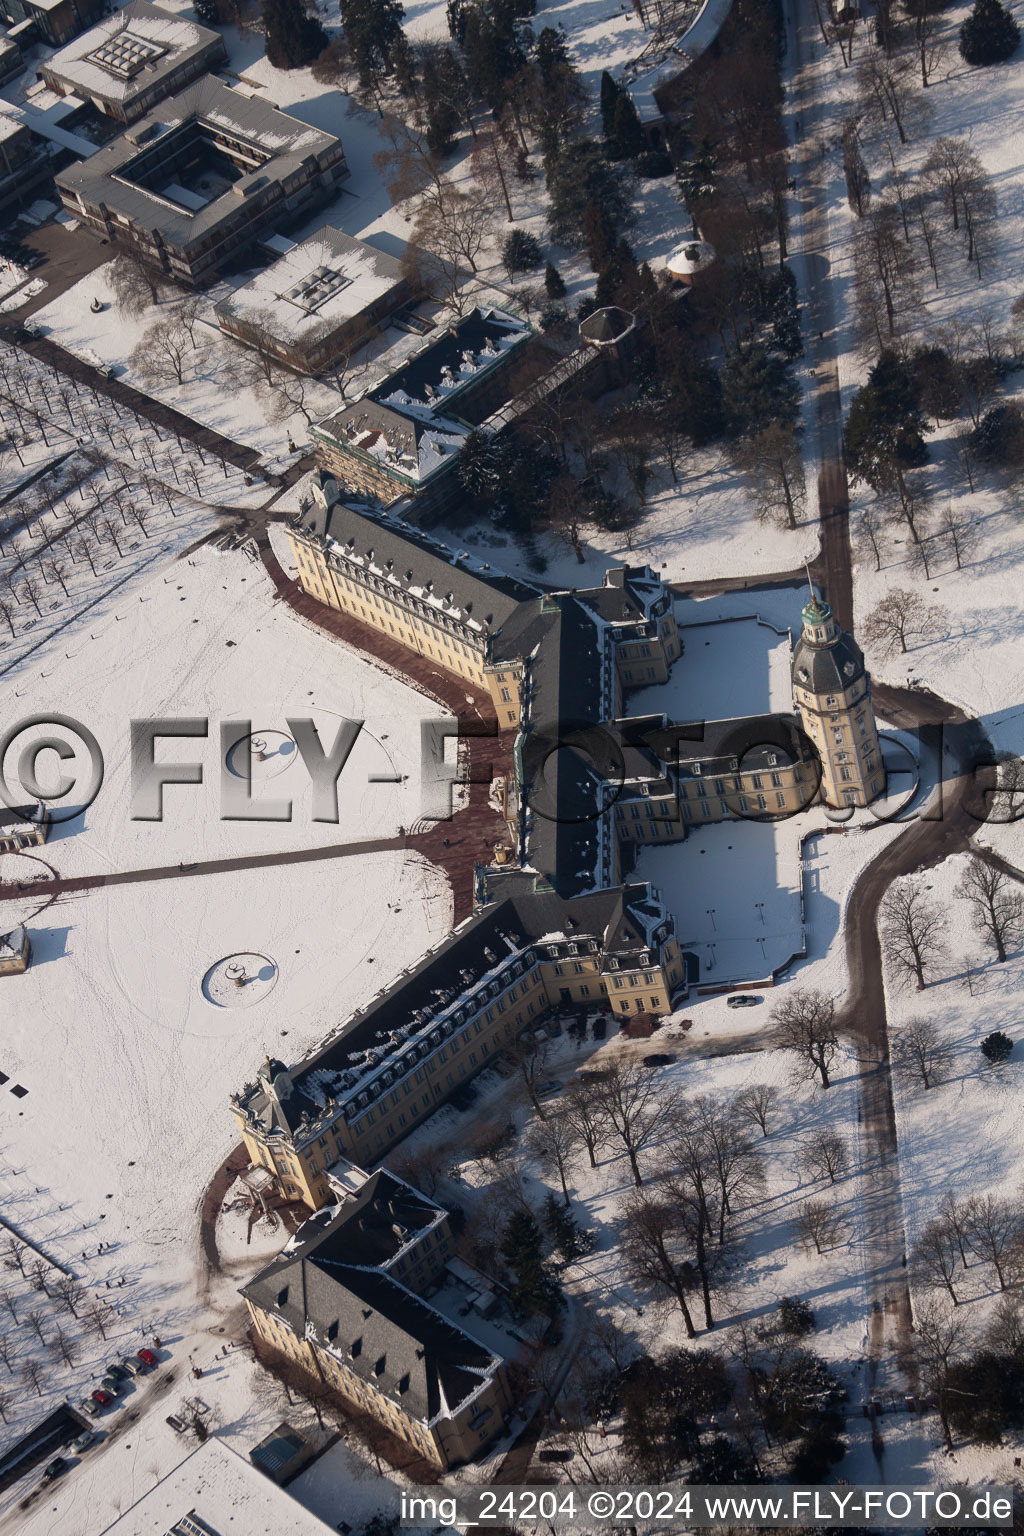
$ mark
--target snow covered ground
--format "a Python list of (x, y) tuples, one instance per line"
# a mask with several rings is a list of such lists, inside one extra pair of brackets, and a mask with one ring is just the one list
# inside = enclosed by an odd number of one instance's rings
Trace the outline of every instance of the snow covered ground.
[[(203, 299), (202, 321), (196, 332), (197, 348), (186, 356), (182, 385), (172, 379), (155, 382), (131, 366), (131, 354), (153, 323), (171, 319), (183, 300), (172, 299), (148, 306), (138, 317), (120, 311), (108, 280), (109, 266), (96, 268), (33, 317), (45, 335), (70, 352), (87, 360), (118, 365), (117, 378), (239, 443), (256, 449), (275, 471), (289, 462), (288, 439), (302, 446), (308, 439), (308, 424), (303, 413), (282, 414), (280, 406), (258, 398), (255, 390), (242, 382), (240, 365), (250, 361), (251, 354), (222, 335), (212, 314), (212, 301)], [(314, 381), (308, 385), (306, 405), (316, 420), (338, 407), (338, 391)], [(106, 306), (102, 313), (93, 313), (90, 306), (95, 298)]]
[[(228, 1241), (229, 1280), (207, 1295), (196, 1214), (205, 1184), (236, 1139), (226, 1102), (266, 1054), (299, 1055), (449, 929), (452, 905), (443, 875), (402, 852), (193, 875), (174, 871), (174, 861), (278, 853), (392, 833), (418, 813), (419, 720), (440, 711), (397, 681), (295, 619), (274, 602), (269, 580), (244, 554), (206, 547), (165, 574), (136, 575), (102, 621), (72, 626), (4, 684), (4, 718), (61, 707), (86, 722), (103, 744), (109, 776), (86, 816), (55, 829), (41, 856), (61, 875), (171, 866), (170, 878), (65, 895), (31, 921), (34, 963), (12, 983), (0, 1066), (10, 1107), (0, 1175), (5, 1209), (20, 1231), (79, 1273), (92, 1299), (113, 1297), (121, 1316), (110, 1342), (82, 1337), (74, 1367), (55, 1362), (19, 1328), (15, 1350), (48, 1360), (41, 1398), (21, 1392), (0, 1435), (5, 1442), (55, 1400), (85, 1396), (110, 1355), (154, 1330), (165, 1340), (179, 1382), (188, 1352), (213, 1356), (209, 1335), (236, 1304), (234, 1289), (264, 1252)], [(205, 783), (168, 796), (165, 823), (131, 821), (127, 729), (131, 717), (211, 715), (211, 739), (187, 743), (185, 755), (205, 757)], [(291, 823), (226, 822), (219, 816), (216, 720), (249, 715), (271, 749), (253, 769), (255, 797), (288, 793), (296, 804)], [(287, 715), (313, 717), (329, 744), (341, 716), (367, 720), (340, 781), (340, 825), (311, 822), (304, 769), (283, 748)], [(132, 1433), (136, 1451), (128, 1480), (118, 1471), (124, 1448), (94, 1452), (96, 1511), (106, 1510), (183, 1453), (180, 1439), (153, 1413)], [(275, 980), (249, 1008), (216, 1007), (202, 992), (203, 977), (213, 962), (240, 950), (268, 957)], [(258, 1420), (249, 1367), (234, 1356), (214, 1369), (219, 1419), (247, 1450)], [(59, 1319), (44, 1324), (48, 1347)]]

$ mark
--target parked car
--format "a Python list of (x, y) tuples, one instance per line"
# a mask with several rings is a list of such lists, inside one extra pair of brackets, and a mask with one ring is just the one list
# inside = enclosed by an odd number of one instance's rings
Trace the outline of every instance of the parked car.
[(121, 1393), (123, 1389), (123, 1384), (119, 1378), (110, 1373), (106, 1373), (101, 1379), (100, 1385), (101, 1389), (107, 1392), (113, 1397), (118, 1397)]
[(88, 1414), (91, 1418), (97, 1418), (101, 1410), (101, 1406), (90, 1397), (82, 1402), (79, 1406), (81, 1412)]
[(670, 1065), (677, 1060), (676, 1056), (670, 1053), (650, 1053), (643, 1058), (642, 1065), (653, 1068)]
[(106, 1368), (106, 1374), (118, 1381), (130, 1379), (128, 1378), (134, 1373), (128, 1369), (123, 1361), (109, 1363)]
[(605, 1016), (600, 1016), (593, 1021), (592, 1028), (593, 1038), (596, 1040), (605, 1040), (607, 1033), (607, 1020)]
[(572, 1449), (564, 1448), (548, 1448), (540, 1451), (538, 1459), (543, 1462), (565, 1463), (573, 1460), (574, 1454)]
[(143, 1373), (144, 1369), (143, 1363), (137, 1359), (132, 1357), (123, 1357), (118, 1363), (118, 1367), (127, 1377), (132, 1378)]
[(143, 1348), (137, 1351), (137, 1359), (146, 1367), (151, 1369), (158, 1364), (158, 1357), (154, 1351), (148, 1348)]
[(42, 1479), (45, 1482), (49, 1482), (58, 1477), (67, 1471), (69, 1463), (63, 1456), (57, 1456), (50, 1461), (43, 1470)]
[(97, 1405), (100, 1410), (109, 1407), (115, 1400), (114, 1394), (102, 1387), (96, 1389), (90, 1394), (92, 1402)]
[(759, 996), (748, 994), (736, 994), (727, 998), (727, 1006), (731, 1008), (749, 1007), (763, 1003), (763, 998)]
[(87, 1428), (72, 1442), (71, 1449), (77, 1454), (82, 1454), (96, 1442), (98, 1436), (95, 1430)]

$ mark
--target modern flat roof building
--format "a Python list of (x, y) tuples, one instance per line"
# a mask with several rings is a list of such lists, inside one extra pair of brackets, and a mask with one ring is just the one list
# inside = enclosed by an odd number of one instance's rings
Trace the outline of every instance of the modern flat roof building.
[(0, 110), (0, 210), (12, 205), (25, 198), (32, 189), (50, 173), (50, 162), (44, 150), (38, 145), (28, 127), (16, 118)]
[(325, 1536), (330, 1528), (250, 1463), (216, 1438), (211, 1436), (105, 1529), (104, 1536), (220, 1536), (236, 1532), (245, 1536)]
[(72, 94), (91, 101), (98, 111), (128, 124), (139, 119), (158, 102), (184, 89), (197, 77), (214, 69), (227, 58), (221, 34), (150, 4), (148, 0), (131, 1), (63, 48), (41, 66), (42, 79), (59, 95)]
[(278, 225), (326, 202), (349, 172), (340, 140), (260, 101), (253, 100), (213, 77), (206, 77), (163, 104), (94, 155), (60, 172), (54, 180), (66, 209), (114, 244), (132, 248), (144, 259), (182, 281), (199, 286), (222, 265)]
[(327, 224), (249, 280), (216, 306), (217, 321), (224, 332), (304, 373), (318, 372), (371, 337), (386, 317), (418, 296), (418, 287), (396, 259)]

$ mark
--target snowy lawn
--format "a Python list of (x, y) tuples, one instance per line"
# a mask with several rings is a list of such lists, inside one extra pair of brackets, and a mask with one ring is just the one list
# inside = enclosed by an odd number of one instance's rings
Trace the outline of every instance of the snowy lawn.
[[(108, 280), (108, 266), (92, 272), (35, 315), (35, 321), (53, 341), (86, 360), (120, 365), (117, 377), (228, 438), (257, 450), (276, 468), (288, 460), (287, 442), (290, 437), (298, 446), (307, 441), (308, 427), (302, 412), (282, 416), (280, 409), (258, 398), (254, 389), (244, 386), (239, 377), (239, 361), (248, 361), (252, 354), (221, 335), (212, 313), (212, 300), (204, 300), (203, 323), (196, 329), (197, 350), (187, 352), (181, 386), (171, 378), (156, 383), (131, 368), (131, 353), (154, 322), (171, 319), (182, 300), (170, 299), (147, 307), (140, 316), (130, 316), (119, 310)], [(325, 384), (309, 383), (306, 404), (314, 418), (327, 415), (338, 405), (338, 392)], [(95, 315), (90, 307), (94, 297), (109, 307)]]

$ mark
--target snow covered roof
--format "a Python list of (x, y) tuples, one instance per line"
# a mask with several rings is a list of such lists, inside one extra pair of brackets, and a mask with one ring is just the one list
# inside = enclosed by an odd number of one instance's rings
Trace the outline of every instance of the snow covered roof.
[(166, 79), (172, 87), (182, 84), (182, 71), (193, 65), (192, 74), (199, 74), (227, 56), (221, 34), (150, 4), (148, 0), (132, 0), (53, 55), (40, 69), (43, 76), (51, 86), (56, 82), (73, 91), (116, 104), (127, 111), (133, 101), (145, 94), (151, 102), (153, 87)]
[[(165, 241), (177, 247), (193, 246), (227, 220), (236, 221), (240, 205), (253, 193), (265, 194), (273, 182), (281, 183), (316, 159), (322, 168), (338, 167), (335, 175), (346, 174), (340, 140), (273, 107), (270, 103), (249, 98), (213, 76), (206, 76), (158, 107), (93, 155), (60, 171), (55, 179), (58, 189), (94, 207), (99, 205), (141, 227), (158, 230)], [(221, 132), (244, 143), (255, 166), (198, 209), (188, 209), (157, 189), (175, 180), (183, 132), (214, 138)], [(166, 161), (166, 183), (159, 182)]]
[(404, 277), (400, 261), (326, 224), (303, 242), (292, 246), (276, 261), (234, 291), (216, 306), (218, 317), (259, 325), (276, 339), (294, 343), (335, 330), (397, 290)]
[(707, 267), (715, 258), (715, 248), (707, 242), (698, 239), (694, 239), (686, 242), (671, 253), (665, 260), (665, 267), (669, 273), (679, 276), (691, 276)]
[(654, 64), (644, 67), (645, 61), (637, 60), (623, 67), (622, 76), (641, 121), (654, 123), (662, 121), (663, 113), (657, 99), (658, 91), (695, 62), (713, 43), (732, 8), (732, 0), (704, 0), (691, 24), (675, 43), (665, 50)]
[(248, 1536), (277, 1536), (286, 1531), (291, 1536), (325, 1536), (330, 1528), (249, 1462), (212, 1435), (104, 1530), (103, 1536), (165, 1536), (189, 1514), (203, 1522), (203, 1528), (219, 1532), (237, 1531)]

